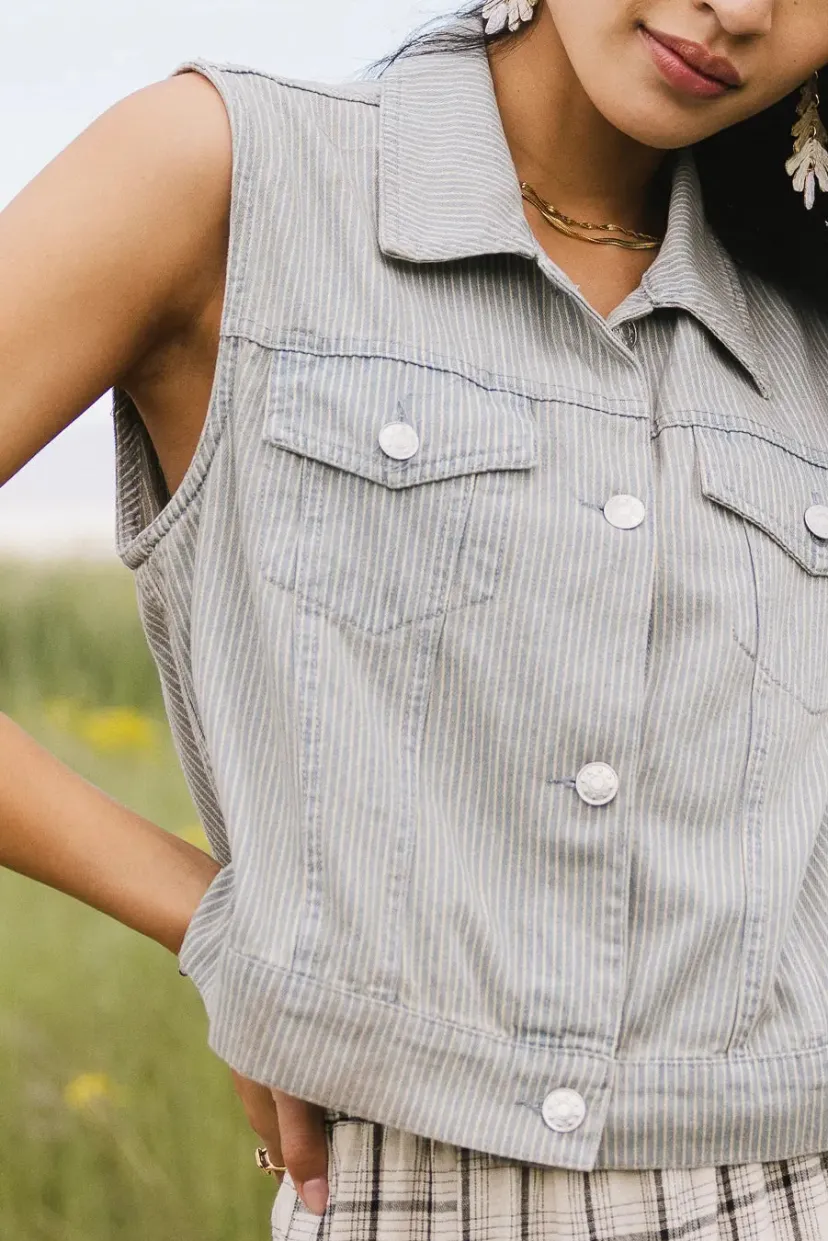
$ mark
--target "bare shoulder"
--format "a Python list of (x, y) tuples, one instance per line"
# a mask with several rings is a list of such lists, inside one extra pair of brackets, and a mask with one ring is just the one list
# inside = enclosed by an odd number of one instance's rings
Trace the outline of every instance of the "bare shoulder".
[[(149, 85), (118, 101), (86, 131), (89, 136), (94, 135), (103, 146), (112, 143), (118, 145), (125, 140), (132, 146), (132, 153), (140, 152), (149, 165), (160, 165), (178, 181), (182, 178), (204, 178), (203, 188), (209, 188), (218, 175), (229, 174), (231, 165), (231, 144), (230, 125), (224, 104), (217, 90), (206, 77), (194, 70)], [(113, 145), (111, 155), (117, 154)]]
[(229, 120), (222, 99), (213, 85), (198, 72), (186, 72), (141, 89), (116, 104), (85, 133), (100, 178), (110, 180), (112, 192), (128, 190), (141, 219), (133, 218), (135, 241), (143, 230), (154, 240), (157, 252), (170, 266), (162, 285), (181, 296), (183, 305), (167, 304), (167, 312), (190, 314), (200, 297), (203, 283), (198, 276), (208, 270), (210, 257), (223, 262), (230, 203), (232, 172), (232, 144)]
[(109, 388), (135, 372), (143, 360), (204, 315), (224, 277), (232, 180), (231, 126), (219, 93), (204, 76), (190, 71), (146, 87), (115, 103), (59, 154), (0, 213), (0, 374), (4, 395), (0, 419), (0, 482), (7, 478)]

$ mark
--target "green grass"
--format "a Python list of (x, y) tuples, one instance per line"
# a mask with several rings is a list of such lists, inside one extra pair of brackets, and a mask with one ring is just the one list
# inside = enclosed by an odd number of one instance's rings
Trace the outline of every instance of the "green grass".
[[(60, 894), (0, 870), (0, 1239), (15, 1241), (264, 1241), (275, 1185), (253, 1167), (255, 1139), (232, 1088), (229, 1070), (206, 1047), (206, 1018), (193, 984), (178, 974), (175, 958), (157, 945)], [(0, 706), (57, 755), (110, 794), (172, 831), (192, 830), (197, 821), (164, 724), (157, 677), (138, 623), (131, 576), (122, 568), (28, 566), (0, 564)], [(101, 707), (125, 707), (151, 724), (155, 741), (120, 749), (89, 740), (79, 724)]]
[(36, 700), (43, 695), (73, 697), (99, 705), (127, 705), (150, 712), (162, 710), (153, 663), (138, 622), (133, 581), (130, 572), (119, 565), (67, 564), (29, 566), (11, 561), (0, 564), (0, 703), (6, 711), (17, 702)]

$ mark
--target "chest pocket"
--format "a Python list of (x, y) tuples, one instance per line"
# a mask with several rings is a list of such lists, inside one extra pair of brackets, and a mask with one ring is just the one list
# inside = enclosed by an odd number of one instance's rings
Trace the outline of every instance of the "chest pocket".
[(279, 352), (273, 358), (264, 436), (268, 462), (263, 497), (261, 562), (266, 579), (296, 594), (305, 606), (365, 632), (379, 634), (492, 599), (499, 585), (514, 489), (526, 484), (526, 470), (537, 463), (537, 435), (528, 400), (505, 392), (488, 390), (455, 375), (406, 362), (377, 358), (331, 357)]
[(756, 595), (756, 626), (753, 635), (738, 634), (768, 676), (816, 713), (828, 708), (828, 465), (751, 434), (697, 427), (694, 431), (702, 493), (712, 502), (741, 517)]

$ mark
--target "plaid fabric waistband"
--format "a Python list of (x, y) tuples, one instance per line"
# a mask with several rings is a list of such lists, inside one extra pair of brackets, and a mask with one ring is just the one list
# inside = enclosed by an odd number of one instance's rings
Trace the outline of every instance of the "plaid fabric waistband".
[(288, 1175), (273, 1204), (272, 1241), (619, 1241), (826, 1241), (828, 1237), (828, 1151), (770, 1162), (683, 1169), (624, 1170), (600, 1169), (589, 1172), (526, 1165), (434, 1141), (335, 1112), (328, 1111), (331, 1201), (323, 1218), (311, 1214), (298, 1197)]

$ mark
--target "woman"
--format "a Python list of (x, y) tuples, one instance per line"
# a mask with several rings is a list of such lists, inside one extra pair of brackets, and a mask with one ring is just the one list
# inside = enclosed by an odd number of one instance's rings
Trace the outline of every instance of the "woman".
[(0, 861), (103, 910), (175, 951), (208, 1006), (211, 1046), (228, 1062), (261, 1146), (256, 1162), (284, 1178), (272, 1212), (275, 1237), (813, 1238), (828, 1236), (828, 977), (825, 958), (828, 778), (828, 341), (824, 197), (828, 162), (814, 74), (828, 61), (826, 0), (489, 0), (367, 81), (330, 87), (199, 62), (118, 104), (69, 147), (0, 217), (1, 472), (5, 480), (107, 388), (116, 387), (119, 555), (132, 568), (177, 747), (217, 861), (105, 799), (2, 719)]

